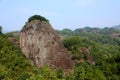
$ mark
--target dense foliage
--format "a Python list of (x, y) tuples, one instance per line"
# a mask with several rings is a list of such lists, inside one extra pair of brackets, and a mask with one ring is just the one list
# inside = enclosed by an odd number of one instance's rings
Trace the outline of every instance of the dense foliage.
[(38, 15), (35, 15), (31, 16), (28, 20), (28, 22), (33, 21), (31, 20), (36, 20), (37, 18), (37, 20), (49, 22), (45, 17)]
[[(110, 44), (101, 44), (94, 42), (91, 40), (87, 38), (79, 37), (70, 37), (63, 40), (63, 41), (66, 48), (71, 52), (73, 61), (75, 62), (75, 69), (73, 73), (73, 74), (70, 75), (72, 76), (68, 76), (72, 79), (70, 80), (119, 80), (120, 78), (120, 60), (119, 62), (120, 58), (120, 47), (116, 45), (117, 46)], [(83, 54), (80, 53), (82, 52), (81, 49), (83, 48), (87, 48), (85, 49), (89, 48), (90, 49), (90, 53), (93, 57), (95, 62), (95, 65), (89, 63), (88, 60), (90, 58), (86, 59)], [(85, 56), (89, 56), (89, 54), (87, 55)], [(70, 77), (73, 76), (75, 77)], [(87, 54), (87, 52), (85, 53)]]
[[(1, 34), (0, 35), (0, 80), (3, 80), (1, 79), (6, 80), (58, 80), (59, 78), (57, 74), (57, 71), (53, 71), (51, 68), (46, 66), (46, 67), (40, 69), (32, 65), (31, 61), (27, 59), (26, 58), (22, 53), (19, 47), (15, 46), (17, 45), (11, 43), (7, 38), (8, 36)], [(60, 78), (62, 79), (61, 76)]]
[[(96, 28), (84, 27), (86, 28), (80, 29), (80, 28), (73, 31), (66, 29), (68, 31), (63, 30), (58, 32), (62, 37), (63, 38), (63, 42), (66, 48), (70, 51), (72, 56), (72, 60), (74, 61), (75, 67), (74, 72), (70, 74), (67, 78), (67, 80), (119, 80), (120, 78), (120, 35), (120, 31), (116, 30), (112, 28), (106, 28), (102, 29)], [(89, 63), (89, 56), (92, 56), (94, 61), (95, 61), (95, 64)], [(72, 34), (70, 33), (71, 31), (72, 33)], [(84, 51), (81, 50), (84, 49)], [(82, 53), (84, 52), (85, 54)], [(63, 32), (65, 33), (62, 33)]]
[(12, 32), (4, 34), (0, 33), (0, 80), (2, 79), (5, 80), (120, 80), (120, 31), (116, 30), (112, 28), (104, 28), (104, 29), (85, 27), (87, 28), (80, 29), (80, 28), (73, 31), (69, 29), (65, 29), (61, 31), (57, 30), (57, 31), (62, 37), (63, 42), (64, 46), (68, 49), (71, 55), (71, 59), (73, 60), (74, 65), (74, 69), (69, 73), (68, 74), (64, 73), (62, 69), (61, 68), (55, 71), (53, 71), (50, 67), (46, 66), (43, 68), (38, 68), (31, 64), (31, 61), (25, 58), (25, 57), (22, 53), (19, 47), (9, 41), (8, 38), (9, 36), (15, 37), (19, 39), (19, 35), (15, 35), (19, 33), (13, 32)]

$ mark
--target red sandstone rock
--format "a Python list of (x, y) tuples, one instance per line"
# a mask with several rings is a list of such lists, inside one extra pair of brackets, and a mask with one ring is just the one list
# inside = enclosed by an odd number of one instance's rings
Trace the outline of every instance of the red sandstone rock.
[(34, 20), (26, 24), (24, 28), (21, 30), (20, 35), (20, 46), (24, 55), (28, 58), (32, 60), (32, 61), (37, 67), (50, 66), (55, 69), (58, 68), (68, 69), (72, 69), (72, 62), (69, 54), (65, 47), (63, 45), (60, 39), (60, 38), (55, 31), (51, 26), (49, 22), (42, 21), (36, 20)]

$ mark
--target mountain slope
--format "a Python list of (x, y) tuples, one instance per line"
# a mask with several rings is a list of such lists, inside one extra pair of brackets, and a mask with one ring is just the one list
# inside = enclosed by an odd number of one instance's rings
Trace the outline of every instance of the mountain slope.
[(37, 80), (39, 79), (44, 80), (48, 80), (53, 79), (51, 80), (56, 80), (58, 79), (57, 76), (56, 72), (51, 69), (51, 68), (46, 66), (46, 67), (40, 69), (35, 67), (36, 66), (33, 66), (30, 60), (29, 60), (22, 54), (21, 49), (10, 41), (8, 40), (7, 36), (4, 36), (6, 35), (0, 33), (0, 80), (27, 80), (25, 79), (30, 80)]

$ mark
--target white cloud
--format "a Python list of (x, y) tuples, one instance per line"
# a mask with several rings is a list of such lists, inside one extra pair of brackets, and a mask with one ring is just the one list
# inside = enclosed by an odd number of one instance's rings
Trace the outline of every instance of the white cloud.
[(88, 7), (93, 5), (96, 1), (97, 0), (76, 0), (73, 2), (73, 6), (80, 7)]

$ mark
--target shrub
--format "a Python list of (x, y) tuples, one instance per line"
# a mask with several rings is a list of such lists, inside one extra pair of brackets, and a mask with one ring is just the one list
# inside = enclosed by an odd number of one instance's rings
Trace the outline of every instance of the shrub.
[(38, 15), (34, 15), (32, 16), (28, 19), (28, 23), (29, 22), (33, 20), (37, 20), (49, 22), (45, 17)]

